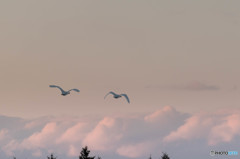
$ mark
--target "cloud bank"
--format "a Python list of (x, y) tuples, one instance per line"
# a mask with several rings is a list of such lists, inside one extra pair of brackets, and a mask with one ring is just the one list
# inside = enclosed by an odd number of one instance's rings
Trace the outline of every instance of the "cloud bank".
[(215, 91), (220, 89), (220, 87), (216, 85), (207, 84), (202, 82), (197, 81), (193, 81), (185, 84), (179, 84), (162, 86), (152, 85), (147, 86), (146, 88), (156, 89), (171, 90), (188, 91)]
[[(14, 118), (14, 122), (10, 122), (11, 126), (6, 123), (0, 126), (0, 158), (6, 158), (10, 156), (17, 156), (20, 158), (44, 158), (52, 152), (64, 158), (77, 158), (83, 146), (88, 145), (93, 154), (100, 154), (102, 158), (146, 158), (150, 155), (160, 158), (161, 152), (168, 152), (172, 157), (181, 158), (187, 157), (186, 154), (190, 152), (194, 155), (198, 151), (198, 156), (194, 157), (197, 159), (211, 157), (208, 156), (210, 149), (220, 149), (223, 147), (236, 148), (240, 146), (240, 110), (222, 110), (214, 112), (204, 112), (193, 114), (188, 114), (181, 112), (170, 106), (167, 106), (148, 114), (142, 115), (108, 116), (96, 119), (89, 118), (88, 120), (79, 118), (45, 117), (40, 119), (28, 120)], [(13, 121), (13, 118), (0, 116), (6, 121)]]

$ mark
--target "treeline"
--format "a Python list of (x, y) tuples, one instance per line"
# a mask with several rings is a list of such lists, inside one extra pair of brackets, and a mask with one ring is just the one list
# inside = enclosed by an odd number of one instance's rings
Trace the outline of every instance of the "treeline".
[[(83, 147), (80, 153), (79, 159), (96, 159), (94, 158), (98, 159), (102, 159), (101, 158), (99, 155), (98, 157), (94, 156), (90, 156), (90, 151), (86, 145), (85, 147)], [(167, 153), (163, 153), (163, 156), (162, 154), (161, 159), (170, 159), (170, 158)], [(47, 156), (47, 159), (56, 159), (58, 158), (53, 156), (55, 155), (51, 154), (50, 156)], [(151, 154), (149, 158), (150, 159), (152, 159)], [(15, 157), (13, 157), (13, 159), (18, 159)]]

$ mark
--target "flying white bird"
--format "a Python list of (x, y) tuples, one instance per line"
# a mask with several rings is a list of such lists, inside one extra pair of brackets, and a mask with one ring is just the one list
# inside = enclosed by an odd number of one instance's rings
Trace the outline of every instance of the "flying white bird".
[(112, 94), (115, 99), (116, 97), (116, 99), (121, 97), (124, 96), (129, 104), (130, 102), (130, 101), (127, 95), (128, 94), (117, 94), (111, 91), (109, 93), (105, 95), (104, 99), (110, 94)]
[(72, 90), (77, 92), (81, 92), (77, 89), (71, 89), (67, 91), (64, 91), (61, 87), (54, 85), (49, 85), (49, 87), (55, 88), (59, 88), (60, 89), (62, 94), (61, 95), (65, 96), (71, 93), (69, 92), (72, 91)]

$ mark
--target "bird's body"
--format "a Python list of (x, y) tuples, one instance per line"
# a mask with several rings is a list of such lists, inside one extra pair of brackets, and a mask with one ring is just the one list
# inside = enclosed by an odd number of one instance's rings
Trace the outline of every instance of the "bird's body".
[(62, 92), (61, 96), (62, 95), (65, 96), (71, 93), (67, 91), (68, 92)]
[(110, 94), (112, 94), (115, 99), (117, 99), (123, 96), (125, 97), (128, 103), (130, 103), (130, 101), (127, 95), (128, 94), (117, 94), (111, 91), (109, 93), (105, 95), (104, 99)]
[(63, 90), (61, 87), (54, 85), (49, 85), (49, 87), (56, 88), (60, 89), (61, 93), (61, 95), (65, 96), (71, 93), (69, 92), (72, 91), (72, 90), (76, 92), (81, 92), (77, 89), (71, 89), (67, 91)]

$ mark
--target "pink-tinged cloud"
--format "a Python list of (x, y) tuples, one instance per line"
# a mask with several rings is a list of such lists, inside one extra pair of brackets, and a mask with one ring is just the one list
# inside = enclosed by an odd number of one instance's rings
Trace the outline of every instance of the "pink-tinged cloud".
[(42, 151), (38, 149), (39, 150), (36, 150), (31, 154), (36, 157), (41, 157), (42, 155)]
[(121, 129), (121, 125), (118, 125), (115, 118), (105, 117), (104, 119), (100, 121), (97, 125), (86, 137), (83, 142), (83, 145), (88, 145), (94, 150), (98, 150), (102, 151), (107, 150), (111, 150), (114, 148), (114, 144), (118, 143), (122, 137)]
[(150, 150), (152, 146), (151, 144), (147, 142), (142, 142), (144, 143), (138, 143), (134, 144), (124, 145), (120, 147), (117, 149), (117, 153), (122, 156), (132, 158), (137, 158), (143, 156), (147, 154), (150, 154)]
[(9, 156), (13, 156), (15, 154), (13, 152), (18, 149), (19, 149), (20, 145), (19, 144), (16, 140), (11, 140), (10, 142), (2, 147), (3, 152), (7, 155)]
[(0, 141), (1, 141), (7, 138), (8, 136), (8, 130), (6, 129), (2, 129), (0, 132)]
[[(95, 119), (65, 118), (50, 118), (41, 122), (37, 121), (37, 125), (26, 127), (24, 129), (25, 122), (19, 135), (25, 136), (22, 138), (15, 137), (12, 129), (1, 129), (0, 132), (0, 157), (2, 153), (8, 156), (12, 156), (15, 153), (26, 152), (33, 158), (39, 156), (45, 152), (53, 152), (59, 156), (64, 155), (72, 157), (77, 157), (82, 147), (87, 145), (91, 151), (103, 154), (113, 154), (119, 157), (134, 158), (148, 157), (151, 154), (155, 154), (169, 145), (171, 147), (175, 145), (179, 145), (184, 147), (185, 141), (195, 142), (199, 140), (203, 141), (202, 145), (197, 143), (195, 146), (200, 148), (223, 143), (231, 143), (235, 137), (240, 136), (240, 115), (239, 111), (219, 111), (212, 113), (203, 112), (191, 115), (187, 115), (176, 110), (172, 107), (166, 106), (152, 113), (143, 115), (135, 115), (134, 117), (131, 115), (108, 117), (104, 117), (100, 120)], [(34, 120), (26, 123), (34, 123)]]
[(227, 142), (231, 142), (234, 137), (240, 135), (240, 116), (239, 111), (224, 111), (220, 110), (220, 111), (213, 113), (204, 113), (193, 115), (189, 118), (186, 121), (183, 125), (179, 127), (176, 131), (172, 131), (170, 134), (163, 138), (163, 141), (168, 142), (176, 142), (179, 140), (189, 140), (204, 139), (210, 145), (215, 145), (221, 143)]
[(183, 87), (183, 89), (190, 90), (198, 91), (203, 90), (216, 90), (220, 89), (218, 86), (205, 84), (206, 83), (202, 83), (198, 81), (194, 81), (190, 83)]
[(234, 137), (235, 136), (239, 136), (240, 134), (240, 115), (239, 113), (237, 114), (233, 114), (226, 117), (221, 124), (214, 126), (211, 131), (209, 137), (209, 145), (215, 145), (222, 142), (231, 142)]
[(80, 142), (85, 137), (84, 128), (86, 128), (86, 123), (78, 122), (80, 123), (78, 123), (73, 126), (69, 128), (61, 135), (59, 139), (57, 139), (57, 143), (59, 144), (60, 143), (71, 143)]
[(176, 117), (178, 113), (174, 108), (169, 106), (166, 106), (162, 108), (163, 109), (158, 110), (151, 114), (144, 117), (144, 120), (147, 122), (153, 122), (164, 121), (167, 119), (165, 118), (171, 119)]
[(166, 142), (171, 142), (179, 140), (186, 140), (195, 139), (206, 136), (210, 129), (213, 123), (213, 119), (210, 117), (204, 114), (196, 114), (198, 115), (194, 115), (186, 120), (185, 124), (181, 126), (175, 131), (172, 132), (162, 140)]
[(68, 156), (75, 157), (78, 155), (79, 155), (79, 148), (75, 148), (77, 147), (73, 145), (70, 145), (68, 149), (68, 153), (67, 151)]
[[(55, 122), (51, 122), (51, 123), (46, 124), (44, 128), (40, 131), (42, 132), (37, 132), (32, 135), (28, 138), (24, 140), (21, 144), (21, 146), (27, 149), (40, 148), (46, 148), (46, 145), (53, 144), (54, 144), (54, 139), (56, 138), (57, 126)], [(49, 142), (50, 141), (52, 142)]]
[(25, 130), (26, 129), (32, 129), (40, 125), (41, 123), (42, 125), (42, 121), (32, 121), (27, 123), (24, 125)]
[(204, 83), (203, 83), (199, 81), (194, 81), (184, 84), (165, 85), (165, 86), (154, 85), (150, 85), (145, 88), (157, 89), (155, 88), (159, 89), (160, 88), (162, 90), (174, 90), (191, 91), (212, 91), (216, 90), (215, 91), (220, 89), (220, 87), (216, 85), (211, 85)]

